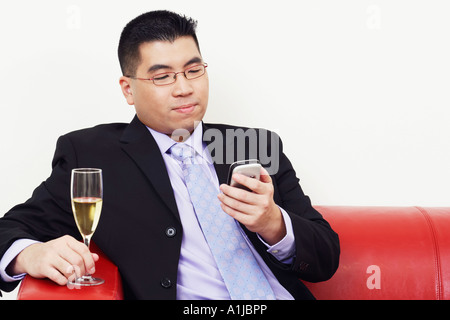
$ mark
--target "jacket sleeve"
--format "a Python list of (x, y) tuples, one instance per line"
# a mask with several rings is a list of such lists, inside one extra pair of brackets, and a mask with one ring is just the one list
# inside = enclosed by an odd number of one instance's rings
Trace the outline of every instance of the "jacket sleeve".
[[(80, 238), (76, 226), (71, 209), (70, 194), (70, 181), (71, 169), (76, 166), (76, 158), (75, 153), (69, 139), (63, 135), (58, 141), (54, 157), (52, 163), (52, 172), (50, 177), (39, 185), (34, 191), (31, 197), (25, 203), (15, 206), (0, 219), (0, 257), (2, 257), (7, 250), (16, 240), (25, 238), (45, 242), (67, 234)], [(11, 291), (17, 286), (18, 282), (7, 283), (0, 280), (0, 290)]]
[(291, 219), (295, 238), (296, 252), (294, 261), (289, 267), (300, 279), (312, 282), (325, 281), (332, 277), (338, 268), (340, 252), (339, 240), (338, 236), (333, 230), (329, 224), (318, 211), (314, 209), (309, 198), (304, 193), (291, 163), (282, 150), (282, 142), (276, 134), (279, 144), (278, 148), (279, 152), (279, 165), (277, 170), (272, 176), (274, 187), (274, 201), (287, 212)]

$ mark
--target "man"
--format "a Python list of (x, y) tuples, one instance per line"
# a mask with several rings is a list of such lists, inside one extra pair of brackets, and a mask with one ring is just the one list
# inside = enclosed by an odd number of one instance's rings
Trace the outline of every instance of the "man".
[[(144, 14), (131, 21), (123, 30), (119, 45), (119, 58), (123, 74), (119, 83), (127, 103), (135, 106), (136, 116), (130, 124), (109, 124), (70, 133), (58, 139), (51, 176), (36, 189), (28, 201), (11, 209), (0, 221), (0, 290), (12, 290), (25, 273), (40, 278), (47, 277), (61, 285), (65, 285), (76, 266), (83, 273), (94, 273), (97, 255), (93, 254), (80, 242), (70, 203), (70, 173), (73, 168), (88, 167), (102, 168), (104, 181), (104, 204), (100, 221), (93, 240), (118, 267), (123, 280), (125, 297), (129, 299), (206, 299), (255, 298), (248, 293), (262, 294), (263, 288), (269, 292), (265, 297), (280, 299), (307, 299), (314, 298), (298, 278), (310, 281), (322, 281), (331, 277), (337, 269), (339, 258), (339, 238), (302, 192), (290, 162), (283, 153), (281, 142), (275, 134), (266, 131), (202, 123), (209, 96), (207, 65), (203, 60), (195, 32), (196, 21), (165, 11), (157, 11)], [(227, 279), (230, 270), (224, 271), (209, 235), (214, 228), (201, 223), (200, 210), (193, 198), (186, 173), (190, 164), (177, 158), (173, 147), (189, 145), (194, 149), (192, 161), (201, 164), (201, 171), (214, 186), (217, 198), (206, 202), (220, 204), (220, 211), (211, 220), (233, 217), (238, 232), (221, 230), (222, 222), (217, 222), (219, 230), (211, 233), (235, 233), (241, 248), (230, 249), (234, 270), (252, 259), (252, 265), (230, 275), (241, 282), (243, 272), (256, 272), (247, 278), (253, 279), (237, 297)], [(236, 180), (250, 191), (225, 185), (231, 162), (256, 157), (266, 166), (259, 181), (242, 175), (233, 175)], [(266, 155), (273, 155), (269, 166)], [(233, 247), (232, 240), (223, 246)], [(240, 257), (245, 250), (245, 258)]]

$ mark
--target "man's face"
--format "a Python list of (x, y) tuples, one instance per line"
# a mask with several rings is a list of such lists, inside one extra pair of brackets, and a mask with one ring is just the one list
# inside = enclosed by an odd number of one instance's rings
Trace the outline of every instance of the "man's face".
[[(170, 135), (177, 129), (183, 129), (192, 132), (196, 121), (202, 120), (207, 108), (209, 93), (209, 82), (207, 72), (201, 77), (188, 81), (181, 72), (176, 79), (176, 83), (164, 86), (157, 86), (151, 81), (133, 79), (126, 77), (120, 77), (120, 85), (129, 105), (134, 105), (139, 120), (147, 126), (157, 131)], [(190, 67), (204, 62), (193, 38), (187, 36), (178, 38), (172, 43), (168, 41), (157, 41), (144, 43), (140, 46), (141, 62), (136, 71), (135, 77), (149, 79), (160, 73), (169, 72), (180, 72)]]

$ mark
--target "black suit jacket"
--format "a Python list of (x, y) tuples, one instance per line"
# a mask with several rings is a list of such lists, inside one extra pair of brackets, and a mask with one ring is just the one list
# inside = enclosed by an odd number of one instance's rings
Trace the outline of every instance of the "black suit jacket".
[[(125, 299), (175, 299), (178, 263), (183, 231), (173, 192), (162, 156), (153, 137), (136, 116), (130, 124), (109, 124), (70, 133), (59, 138), (52, 164), (53, 169), (50, 177), (38, 187), (28, 201), (11, 209), (0, 221), (0, 257), (16, 239), (25, 238), (47, 241), (68, 234), (81, 239), (75, 224), (71, 208), (70, 195), (70, 175), (73, 168), (87, 167), (102, 168), (104, 183), (104, 201), (101, 218), (93, 240), (118, 267), (123, 280)], [(337, 234), (314, 208), (301, 189), (291, 164), (282, 151), (281, 140), (277, 148), (271, 148), (278, 137), (274, 134), (264, 130), (256, 130), (257, 149), (249, 147), (253, 142), (247, 136), (245, 152), (240, 151), (237, 141), (227, 141), (226, 134), (238, 130), (247, 129), (221, 125), (204, 124), (204, 132), (222, 133), (224, 139), (209, 138), (207, 142), (215, 160), (223, 151), (223, 161), (216, 161), (215, 167), (220, 183), (226, 182), (231, 159), (237, 160), (265, 153), (278, 152), (279, 169), (272, 177), (275, 190), (274, 201), (288, 212), (291, 218), (296, 240), (296, 257), (292, 265), (282, 264), (266, 252), (266, 248), (253, 233), (244, 228), (256, 249), (281, 283), (296, 299), (314, 298), (298, 278), (313, 282), (326, 280), (332, 276), (338, 267), (339, 255), (339, 243)], [(0, 282), (0, 289), (10, 291), (18, 284)], [(272, 138), (261, 140), (262, 132)]]

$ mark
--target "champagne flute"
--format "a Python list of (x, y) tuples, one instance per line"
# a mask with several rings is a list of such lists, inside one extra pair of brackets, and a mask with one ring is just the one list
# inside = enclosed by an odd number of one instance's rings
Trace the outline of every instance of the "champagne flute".
[[(71, 179), (71, 193), (72, 209), (77, 226), (83, 238), (85, 244), (89, 249), (90, 240), (98, 224), (102, 208), (103, 194), (102, 169), (86, 168), (80, 168), (78, 169), (73, 169)], [(86, 274), (69, 283), (71, 284), (85, 286), (93, 286), (103, 284), (104, 280), (100, 278), (93, 278), (90, 274)]]

